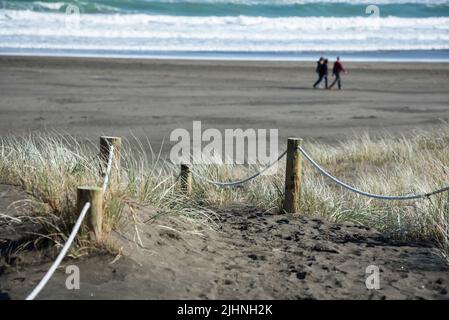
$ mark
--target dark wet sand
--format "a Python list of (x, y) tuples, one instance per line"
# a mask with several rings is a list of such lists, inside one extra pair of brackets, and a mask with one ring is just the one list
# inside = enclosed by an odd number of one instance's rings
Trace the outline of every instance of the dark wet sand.
[[(220, 227), (217, 231), (203, 230), (201, 236), (188, 233), (188, 229), (173, 218), (163, 217), (152, 224), (142, 223), (152, 215), (138, 214), (137, 225), (130, 219), (120, 233), (114, 233), (113, 237), (121, 250), (121, 257), (99, 256), (73, 261), (67, 258), (38, 298), (43, 299), (449, 299), (449, 267), (440, 257), (436, 249), (425, 243), (407, 243), (392, 240), (372, 229), (356, 225), (331, 223), (298, 215), (275, 215), (240, 205), (220, 210), (218, 223)], [(22, 266), (5, 272), (0, 278), (0, 292), (12, 299), (23, 299), (38, 282), (50, 265), (48, 257), (32, 260), (36, 253), (22, 259)], [(80, 268), (81, 290), (67, 290), (65, 286), (65, 266), (74, 264)], [(379, 268), (379, 290), (368, 290), (365, 283), (367, 277), (366, 268), (371, 265)]]
[[(202, 120), (204, 127), (227, 128), (278, 128), (281, 139), (290, 136), (311, 137), (333, 142), (360, 131), (406, 133), (418, 128), (432, 128), (449, 118), (449, 64), (417, 64), (347, 63), (350, 74), (344, 76), (344, 91), (312, 90), (311, 85), (315, 79), (314, 63), (173, 61), (0, 57), (0, 135), (39, 132), (55, 129), (85, 139), (96, 140), (100, 134), (143, 137), (148, 136), (157, 149), (174, 128), (191, 128), (193, 120)], [(59, 269), (40, 297), (46, 299), (83, 298), (148, 298), (153, 299), (182, 298), (329, 298), (362, 299), (431, 298), (448, 299), (449, 278), (447, 265), (438, 255), (438, 251), (427, 244), (400, 243), (389, 239), (373, 230), (351, 225), (338, 225), (302, 217), (267, 215), (246, 206), (221, 210), (221, 232), (204, 231), (202, 238), (185, 232), (181, 234), (159, 226), (140, 226), (143, 246), (126, 240), (136, 237), (134, 228), (124, 231), (126, 236), (115, 234), (116, 241), (123, 247), (123, 256), (113, 264), (114, 257), (93, 257), (87, 260), (64, 260), (64, 265), (77, 264), (81, 271), (81, 291), (66, 291), (64, 269)], [(12, 268), (0, 265), (0, 298), (23, 299), (47, 271), (52, 257), (42, 252), (21, 256)], [(371, 263), (381, 268), (381, 289), (376, 292), (365, 288), (365, 269)], [(9, 203), (27, 196), (3, 186), (1, 190), (0, 212), (10, 213)], [(177, 222), (161, 220), (160, 225), (178, 228)], [(1, 239), (0, 245), (7, 243), (12, 239)], [(11, 230), (10, 222), (2, 227)]]
[(311, 137), (334, 142), (356, 132), (367, 131), (377, 134), (384, 130), (395, 133), (406, 133), (417, 128), (431, 128), (449, 119), (449, 64), (409, 63), (345, 63), (350, 74), (344, 76), (344, 91), (312, 90), (312, 84), (315, 80), (314, 62), (251, 62), (93, 59), (26, 57), (0, 57), (0, 135), (17, 134), (54, 129), (96, 141), (100, 134), (130, 137), (133, 133), (138, 137), (148, 136), (157, 149), (164, 138), (168, 142), (170, 132), (177, 128), (192, 129), (192, 120), (202, 120), (204, 127), (223, 128), (278, 128), (280, 137), (284, 139), (289, 136)]

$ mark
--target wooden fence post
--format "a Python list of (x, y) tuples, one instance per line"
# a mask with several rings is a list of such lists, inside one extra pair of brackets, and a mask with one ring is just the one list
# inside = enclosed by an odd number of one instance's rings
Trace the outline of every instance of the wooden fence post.
[(297, 213), (299, 210), (299, 205), (301, 190), (302, 162), (302, 157), (299, 148), (302, 144), (303, 140), (298, 138), (288, 138), (287, 151), (286, 171), (285, 184), (285, 192), (283, 208), (286, 213)]
[(120, 153), (122, 141), (120, 137), (100, 136), (100, 154), (101, 168), (104, 168), (102, 173), (103, 177), (105, 175), (105, 171), (107, 167), (110, 153), (111, 146), (114, 146), (112, 165), (111, 169), (110, 180), (109, 178), (110, 183), (115, 183), (119, 181), (120, 159)]
[(186, 195), (190, 196), (192, 193), (192, 175), (189, 164), (181, 164), (181, 170), (180, 177), (181, 185), (181, 189)]
[(101, 188), (95, 187), (87, 187), (83, 186), (77, 188), (77, 212), (81, 212), (84, 206), (88, 202), (92, 203), (89, 210), (88, 210), (86, 215), (87, 223), (89, 231), (89, 236), (91, 240), (100, 240), (102, 233), (103, 209), (103, 193)]

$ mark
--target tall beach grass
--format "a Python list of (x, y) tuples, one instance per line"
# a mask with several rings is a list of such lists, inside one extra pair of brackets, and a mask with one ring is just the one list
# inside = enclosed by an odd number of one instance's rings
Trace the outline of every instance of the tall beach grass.
[[(119, 227), (123, 212), (130, 208), (137, 214), (142, 210), (150, 208), (159, 215), (164, 214), (174, 215), (193, 226), (213, 227), (220, 207), (232, 203), (243, 203), (253, 205), (261, 209), (281, 212), (284, 189), (285, 159), (281, 160), (275, 174), (260, 176), (241, 187), (235, 188), (218, 188), (200, 179), (194, 179), (192, 197), (183, 196), (178, 183), (179, 168), (152, 151), (150, 143), (136, 139), (123, 145), (121, 156), (121, 183), (112, 185), (105, 198), (105, 217), (104, 227), (107, 232)], [(375, 193), (394, 195), (429, 192), (449, 183), (449, 127), (442, 127), (432, 131), (418, 131), (406, 137), (388, 136), (374, 139), (367, 134), (350, 138), (337, 144), (325, 144), (315, 141), (306, 141), (304, 147), (313, 158), (328, 171), (345, 181), (361, 189)], [(27, 191), (33, 199), (33, 215), (44, 225), (44, 236), (58, 243), (63, 242), (78, 214), (75, 210), (76, 187), (82, 185), (101, 185), (102, 181), (95, 142), (80, 144), (76, 138), (55, 134), (42, 134), (23, 137), (5, 137), (0, 140), (0, 183), (17, 185)], [(337, 222), (349, 222), (371, 226), (398, 239), (431, 241), (439, 246), (443, 255), (449, 254), (449, 193), (443, 193), (425, 199), (404, 201), (389, 201), (366, 198), (343, 189), (321, 175), (304, 160), (303, 180), (299, 214), (315, 216)], [(212, 180), (229, 181), (239, 179), (259, 170), (258, 166), (218, 165), (195, 165), (192, 170)], [(78, 240), (78, 250), (91, 246), (84, 232)]]

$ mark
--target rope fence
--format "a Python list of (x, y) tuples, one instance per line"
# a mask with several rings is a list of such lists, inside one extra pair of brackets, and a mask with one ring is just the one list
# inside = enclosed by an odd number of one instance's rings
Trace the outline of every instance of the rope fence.
[(376, 194), (360, 190), (348, 184), (343, 182), (323, 169), (319, 164), (311, 158), (309, 154), (300, 146), (300, 151), (304, 156), (312, 165), (318, 172), (335, 182), (336, 184), (353, 192), (358, 194), (372, 198), (384, 200), (411, 200), (424, 198), (429, 197), (436, 194), (444, 192), (449, 190), (449, 186), (446, 186), (433, 191), (432, 192), (416, 194), (406, 195), (398, 195), (400, 196), (392, 195), (384, 195)]
[(284, 209), (287, 212), (297, 212), (297, 203), (299, 199), (301, 187), (302, 165), (301, 157), (305, 158), (319, 173), (343, 188), (357, 194), (371, 198), (383, 200), (415, 200), (425, 198), (444, 192), (449, 191), (449, 185), (440, 188), (430, 192), (404, 195), (383, 195), (361, 190), (342, 181), (331, 174), (318, 164), (302, 147), (302, 139), (288, 138), (288, 149), (282, 153), (277, 160), (270, 164), (262, 170), (252, 175), (240, 180), (227, 182), (215, 181), (203, 176), (191, 169), (189, 165), (181, 165), (181, 176), (184, 190), (192, 190), (191, 177), (192, 173), (196, 177), (201, 180), (219, 187), (231, 187), (240, 186), (254, 179), (270, 168), (276, 163), (280, 161), (283, 157), (287, 155), (286, 171)]
[(261, 170), (250, 176), (240, 180), (229, 182), (224, 182), (214, 181), (207, 178), (194, 171), (191, 172), (197, 177), (202, 180), (220, 187), (230, 187), (242, 185), (247, 182), (248, 182), (261, 175), (268, 170), (283, 158), (287, 153), (287, 151), (284, 151), (277, 159)]
[(110, 137), (100, 137), (100, 149), (104, 155), (105, 151), (108, 153), (106, 170), (103, 183), (102, 188), (90, 187), (78, 187), (77, 203), (77, 207), (81, 207), (81, 211), (69, 236), (63, 247), (55, 260), (47, 272), (38, 284), (26, 298), (25, 300), (34, 300), (38, 294), (42, 291), (57, 269), (66, 255), (80, 229), (81, 225), (89, 211), (90, 215), (90, 225), (91, 229), (90, 233), (94, 235), (98, 239), (101, 235), (102, 211), (103, 198), (107, 190), (113, 165), (114, 155), (114, 145), (120, 145), (121, 141), (120, 138)]
[[(342, 181), (331, 174), (318, 164), (302, 147), (303, 139), (289, 138), (287, 142), (287, 150), (281, 153), (277, 159), (261, 170), (245, 178), (239, 180), (226, 182), (212, 180), (194, 171), (190, 165), (182, 164), (180, 176), (181, 189), (185, 194), (190, 195), (192, 191), (192, 176), (218, 187), (233, 187), (240, 186), (258, 177), (271, 168), (286, 156), (285, 183), (285, 189), (283, 205), (284, 212), (291, 213), (299, 212), (300, 194), (301, 196), (302, 165), (303, 159), (307, 160), (315, 170), (341, 187), (357, 194), (368, 197), (383, 200), (415, 200), (429, 197), (449, 190), (449, 185), (430, 192), (405, 195), (382, 195), (361, 190)], [(78, 233), (82, 223), (87, 217), (88, 221), (89, 234), (92, 238), (97, 240), (101, 238), (102, 231), (103, 199), (112, 180), (119, 181), (120, 154), (121, 138), (101, 136), (100, 141), (100, 168), (107, 168), (102, 176), (103, 180), (102, 187), (77, 187), (77, 208), (80, 213), (68, 238), (53, 264), (39, 283), (27, 297), (26, 300), (34, 300), (51, 278), (64, 258)]]
[(38, 295), (48, 282), (64, 258), (68, 250), (72, 244), (88, 211), (91, 205), (88, 201), (85, 205), (74, 226), (70, 235), (59, 254), (45, 275), (31, 293), (27, 296), (26, 300), (34, 300), (37, 295)]

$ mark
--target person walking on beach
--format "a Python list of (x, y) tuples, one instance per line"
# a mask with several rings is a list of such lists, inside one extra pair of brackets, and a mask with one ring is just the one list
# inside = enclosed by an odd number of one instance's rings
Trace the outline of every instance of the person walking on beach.
[[(320, 81), (320, 73), (321, 67), (324, 61), (324, 58), (322, 57), (321, 56), (317, 62), (316, 70), (315, 70), (318, 75), (318, 79), (316, 83)], [(315, 89), (315, 84), (313, 86)]]
[(338, 83), (338, 89), (341, 90), (341, 75), (340, 77), (341, 72), (345, 73), (346, 74), (347, 72), (340, 61), (340, 57), (337, 57), (337, 59), (333, 67), (333, 74), (335, 77), (334, 81), (332, 83), (329, 87), (329, 89), (333, 89), (332, 88), (336, 83)]
[(316, 89), (316, 87), (320, 84), (323, 79), (325, 80), (325, 87), (328, 88), (328, 59), (325, 59), (321, 57), (317, 64), (317, 66), (316, 73), (317, 71), (319, 77), (317, 81), (314, 83), (313, 88)]
[(324, 60), (323, 56), (322, 58), (321, 56), (317, 62), (316, 73), (319, 74), (320, 66), (323, 62)]

